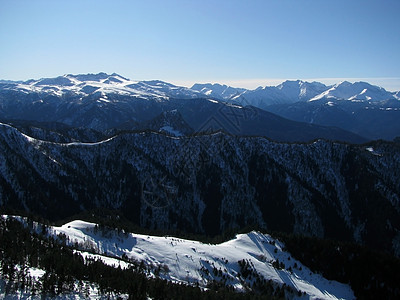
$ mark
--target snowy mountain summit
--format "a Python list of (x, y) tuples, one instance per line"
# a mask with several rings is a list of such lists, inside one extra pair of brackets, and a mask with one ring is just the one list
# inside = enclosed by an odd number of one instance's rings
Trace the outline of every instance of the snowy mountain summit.
[[(104, 96), (108, 94), (127, 95), (141, 97), (155, 97), (167, 99), (170, 97), (189, 98), (197, 97), (199, 93), (193, 91), (187, 88), (177, 86), (161, 81), (154, 80), (152, 81), (133, 81), (115, 73), (109, 75), (105, 73), (100, 73), (96, 74), (82, 74), (76, 75), (68, 74), (54, 78), (45, 78), (37, 80), (30, 80), (23, 82), (8, 85), (7, 88), (10, 89), (23, 91), (27, 93), (32, 92), (50, 94), (57, 96), (72, 94), (83, 96), (87, 96), (91, 94), (97, 94)], [(100, 101), (108, 102), (107, 97), (103, 97)]]
[[(334, 85), (328, 86), (318, 82), (307, 82), (299, 80), (293, 81), (288, 80), (276, 86), (260, 87), (254, 90), (236, 89), (232, 87), (221, 86), (216, 84), (195, 84), (192, 89), (211, 95), (223, 101), (243, 106), (253, 106), (273, 113), (290, 120), (325, 126), (338, 127), (357, 134), (369, 139), (384, 139), (391, 140), (400, 135), (400, 100), (399, 92), (390, 92), (381, 87), (364, 82), (352, 82), (344, 81)], [(375, 126), (371, 127), (372, 122)]]
[(2, 108), (0, 115), (1, 120), (32, 120), (42, 122), (58, 122), (74, 127), (92, 128), (101, 131), (123, 126), (127, 123), (135, 123), (150, 120), (163, 111), (160, 106), (172, 99), (189, 99), (200, 98), (204, 96), (198, 92), (184, 87), (179, 87), (172, 84), (157, 80), (149, 81), (134, 81), (117, 74), (98, 73), (99, 74), (73, 75), (69, 74), (53, 78), (47, 78), (22, 82), (0, 82), (0, 104)]
[[(279, 140), (290, 133), (283, 141), (307, 141), (316, 138), (325, 138), (344, 141), (357, 142), (362, 140), (382, 138), (392, 139), (399, 135), (397, 127), (400, 126), (397, 115), (400, 110), (399, 94), (390, 92), (382, 88), (363, 82), (350, 83), (345, 81), (330, 87), (318, 82), (294, 81), (286, 81), (276, 86), (260, 87), (254, 90), (232, 87), (221, 84), (195, 84), (190, 88), (182, 87), (158, 80), (144, 81), (134, 81), (117, 74), (98, 73), (94, 74), (64, 75), (58, 77), (24, 81), (0, 81), (0, 119), (6, 123), (11, 120), (18, 120), (44, 122), (55, 122), (77, 128), (88, 128), (103, 132), (117, 129), (134, 130), (143, 127), (143, 122), (147, 122), (159, 116), (162, 112), (178, 110), (185, 121), (196, 132), (210, 125), (208, 121), (217, 123), (218, 129), (244, 135), (260, 135)], [(329, 132), (338, 128), (359, 136), (349, 138), (347, 133), (325, 134), (326, 128), (319, 128), (317, 133), (304, 137), (296, 131), (307, 133), (316, 129), (313, 125), (301, 130), (301, 124), (284, 125), (289, 121), (281, 119), (278, 127), (270, 123), (272, 119), (277, 120), (276, 116), (269, 116), (254, 107), (275, 114), (292, 121), (332, 127)], [(366, 131), (359, 128), (365, 128), (364, 123), (378, 118), (383, 124), (378, 130)], [(240, 109), (247, 106), (253, 107), (249, 108), (257, 118), (250, 120), (248, 112)], [(173, 134), (177, 132), (173, 127), (167, 124), (163, 131)], [(331, 107), (329, 113), (332, 117), (321, 115), (327, 110), (324, 106), (328, 102)], [(295, 105), (304, 105), (297, 114)], [(347, 106), (361, 104), (357, 110)], [(367, 104), (369, 110), (366, 118), (364, 111)], [(190, 132), (189, 128), (180, 128), (184, 131)], [(214, 116), (220, 112), (216, 122)], [(327, 124), (325, 120), (335, 120)], [(281, 104), (287, 107), (276, 108)]]
[(392, 93), (387, 91), (381, 87), (374, 86), (366, 82), (359, 82), (351, 83), (347, 81), (342, 82), (337, 84), (320, 94), (308, 100), (313, 101), (321, 99), (349, 100), (352, 101), (378, 101), (387, 100), (398, 99), (395, 93)]
[(345, 81), (332, 86), (327, 86), (319, 82), (308, 82), (300, 80), (293, 81), (288, 80), (276, 86), (270, 86), (260, 87), (254, 90), (240, 89), (224, 86), (217, 84), (194, 84), (191, 89), (213, 96), (222, 100), (235, 102), (241, 105), (252, 105), (263, 109), (271, 105), (282, 104), (289, 104), (299, 102), (313, 101), (322, 99), (339, 100), (364, 101), (375, 101), (390, 100), (394, 99), (399, 100), (398, 94), (394, 92), (389, 92), (382, 88), (365, 82), (358, 82), (352, 83)]
[(225, 100), (240, 96), (242, 93), (246, 91), (246, 89), (242, 88), (237, 88), (225, 85), (221, 85), (221, 84), (216, 83), (214, 84), (195, 84), (190, 88), (193, 90), (198, 91), (208, 96)]
[[(131, 80), (115, 73), (110, 75), (102, 72), (97, 74), (68, 74), (52, 78), (32, 79), (24, 82), (18, 81), (0, 81), (0, 89), (16, 90), (28, 93), (39, 93), (52, 94), (56, 96), (71, 95), (87, 96), (91, 94), (105, 95), (110, 94), (128, 95), (137, 97), (179, 98), (189, 99), (210, 97), (219, 100), (230, 101), (245, 105), (260, 107), (276, 104), (294, 103), (301, 101), (312, 101), (324, 99), (376, 101), (395, 99), (399, 100), (398, 92), (390, 92), (380, 87), (364, 82), (351, 83), (346, 81), (330, 86), (317, 82), (310, 82), (299, 80), (287, 80), (276, 86), (265, 86), (252, 90), (241, 88), (233, 87), (217, 83), (195, 84), (190, 88), (182, 87), (158, 80), (142, 81)], [(108, 99), (104, 97), (103, 101)]]

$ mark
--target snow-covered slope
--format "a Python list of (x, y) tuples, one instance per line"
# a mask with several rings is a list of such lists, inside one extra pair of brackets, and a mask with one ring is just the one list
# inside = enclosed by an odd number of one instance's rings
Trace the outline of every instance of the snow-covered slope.
[[(121, 130), (131, 130), (144, 129), (159, 130), (172, 134), (186, 134), (192, 132), (199, 132), (220, 130), (238, 135), (263, 136), (282, 141), (307, 141), (319, 138), (338, 140), (355, 143), (366, 142), (364, 138), (336, 128), (323, 128), (286, 120), (256, 108), (250, 108), (244, 109), (240, 106), (229, 103), (222, 103), (196, 91), (178, 87), (157, 81), (134, 83), (120, 76), (101, 73), (96, 75), (68, 75), (51, 79), (14, 84), (0, 89), (0, 119), (6, 123), (18, 120), (44, 124), (59, 123), (71, 128), (87, 128), (100, 131), (102, 135), (113, 134)], [(156, 120), (163, 112), (176, 111), (181, 115), (184, 122), (171, 122), (175, 124), (161, 124), (160, 119)], [(194, 99), (184, 98), (188, 95)]]
[(366, 82), (359, 82), (351, 83), (346, 81), (330, 86), (317, 82), (306, 82), (298, 80), (296, 81), (286, 81), (279, 85), (273, 86), (260, 87), (254, 90), (246, 90), (234, 93), (226, 93), (225, 90), (235, 91), (234, 88), (218, 85), (195, 85), (191, 88), (203, 92), (225, 101), (245, 106), (250, 105), (273, 113), (291, 120), (313, 124), (338, 127), (371, 139), (384, 139), (391, 140), (400, 135), (400, 109), (400, 92), (390, 92), (381, 87), (372, 85)]
[(321, 83), (315, 82), (306, 82), (299, 80), (295, 81), (286, 81), (277, 86), (270, 86), (260, 87), (254, 90), (250, 90), (230, 87), (225, 85), (215, 84), (195, 84), (190, 88), (221, 100), (230, 101), (243, 105), (251, 105), (262, 108), (275, 104), (288, 103), (292, 103), (300, 101), (306, 101), (324, 91), (328, 88), (328, 87)]
[[(84, 257), (99, 258), (107, 264), (122, 268), (130, 266), (126, 258), (142, 262), (151, 271), (150, 276), (157, 276), (174, 282), (188, 284), (199, 284), (202, 288), (214, 280), (233, 287), (237, 290), (242, 291), (249, 290), (257, 277), (273, 282), (280, 286), (284, 284), (295, 290), (306, 294), (308, 299), (355, 299), (354, 294), (349, 286), (338, 282), (325, 279), (321, 275), (313, 273), (299, 261), (295, 260), (285, 249), (282, 243), (268, 235), (255, 231), (245, 234), (239, 234), (232, 240), (219, 244), (209, 244), (167, 236), (162, 237), (129, 233), (102, 228), (93, 223), (77, 220), (58, 227), (50, 227), (48, 233), (56, 237), (61, 234), (68, 244), (77, 246)], [(23, 218), (17, 217), (20, 221), (24, 222)], [(125, 261), (118, 260), (124, 256)], [(90, 253), (84, 251), (90, 249)]]
[(18, 81), (0, 81), (1, 89), (17, 91), (24, 93), (35, 93), (51, 95), (58, 97), (65, 96), (71, 97), (73, 95), (81, 98), (90, 95), (95, 95), (99, 96), (97, 100), (104, 103), (116, 101), (108, 99), (108, 95), (113, 94), (123, 96), (129, 96), (143, 98), (156, 98), (160, 99), (179, 98), (190, 99), (202, 97), (208, 97), (228, 101), (233, 101), (245, 105), (251, 105), (261, 108), (270, 105), (322, 99), (326, 98), (352, 100), (366, 100), (377, 101), (393, 99), (399, 99), (398, 92), (389, 92), (382, 88), (363, 82), (352, 83), (345, 81), (332, 86), (327, 86), (319, 82), (293, 81), (288, 80), (276, 86), (266, 86), (251, 90), (233, 87), (221, 84), (195, 84), (190, 88), (181, 87), (158, 80), (146, 81), (134, 81), (117, 74), (98, 73), (94, 74), (75, 75), (69, 74), (53, 78), (43, 78), (38, 80)]
[(394, 99), (399, 99), (398, 92), (391, 92), (387, 91), (381, 87), (375, 86), (365, 82), (358, 82), (352, 83), (345, 81), (332, 86), (327, 86), (318, 82), (308, 82), (300, 80), (292, 81), (288, 80), (276, 86), (270, 86), (260, 87), (254, 90), (240, 89), (218, 84), (194, 84), (191, 89), (198, 91), (221, 100), (230, 101), (244, 105), (252, 105), (261, 108), (265, 108), (271, 105), (282, 104), (289, 104), (298, 102), (313, 101), (321, 99), (340, 100), (365, 101), (378, 101)]
[[(133, 81), (117, 74), (98, 73), (100, 74), (73, 75), (69, 74), (62, 76), (22, 82), (0, 81), (0, 120), (25, 120), (39, 122), (56, 122), (72, 127), (89, 128), (106, 133), (111, 130), (143, 128), (139, 124), (153, 119), (165, 111), (178, 110), (189, 125), (195, 132), (203, 129), (217, 112), (221, 112), (221, 120), (217, 120), (218, 130), (224, 130), (234, 134), (260, 135), (279, 140), (292, 141), (316, 128), (312, 126), (301, 130), (298, 124), (292, 124), (288, 127), (299, 127), (300, 134), (291, 129), (281, 130), (287, 127), (287, 120), (279, 120), (279, 127), (271, 123), (271, 119), (277, 119), (276, 116), (269, 116), (252, 108), (253, 113), (249, 114), (244, 110), (239, 111), (240, 106), (249, 106), (268, 111), (272, 105), (289, 105), (280, 115), (290, 115), (291, 105), (297, 103), (322, 102), (313, 100), (343, 102), (338, 100), (351, 100), (344, 102), (360, 103), (372, 102), (379, 105), (378, 109), (394, 108), (395, 106), (380, 105), (380, 101), (393, 101), (400, 102), (398, 94), (385, 91), (384, 89), (364, 83), (350, 83), (346, 82), (330, 87), (318, 82), (286, 81), (279, 85), (262, 87), (252, 90), (231, 87), (219, 84), (195, 84), (191, 89), (156, 80), (150, 81)], [(353, 142), (356, 140), (342, 137), (347, 133), (323, 134), (320, 127), (318, 135), (311, 134), (312, 138), (327, 138)], [(263, 117), (257, 124), (249, 124), (249, 115)], [(362, 127), (363, 118), (353, 126), (341, 127), (346, 130)], [(214, 105), (210, 114), (210, 103), (217, 103), (226, 102), (222, 105)], [(340, 119), (329, 126), (340, 127)], [(164, 131), (175, 132), (167, 124)], [(304, 118), (307, 122), (319, 120), (315, 118)], [(374, 133), (369, 136), (380, 137), (380, 133)], [(278, 134), (269, 134), (279, 128)], [(278, 138), (288, 134), (289, 138)], [(316, 121), (315, 125), (324, 125)], [(227, 104), (235, 104), (228, 108)]]
[(191, 88), (191, 89), (202, 93), (210, 97), (212, 97), (223, 100), (229, 100), (240, 95), (247, 90), (243, 88), (237, 88), (225, 85), (222, 85), (217, 83), (213, 84), (208, 83), (206, 84), (194, 84)]
[(231, 98), (234, 101), (238, 101), (243, 104), (246, 103), (262, 108), (264, 108), (269, 105), (287, 103), (294, 103), (300, 101), (306, 101), (327, 89), (324, 84), (316, 82), (311, 83), (298, 80), (296, 81), (286, 81), (277, 86), (268, 86), (251, 91), (247, 91), (238, 97)]
[(396, 99), (395, 93), (389, 92), (381, 87), (375, 86), (365, 82), (358, 82), (352, 83), (345, 81), (335, 85), (322, 93), (308, 100), (313, 101), (323, 99), (340, 100), (363, 101), (380, 101), (385, 100)]
[(103, 73), (98, 74), (76, 75), (69, 74), (53, 78), (47, 78), (36, 80), (30, 80), (25, 82), (13, 84), (7, 88), (22, 91), (28, 94), (32, 92), (50, 94), (57, 96), (72, 94), (78, 95), (82, 97), (97, 93), (101, 96), (98, 101), (109, 102), (107, 95), (112, 94), (135, 96), (135, 97), (167, 99), (171, 97), (186, 98), (192, 98), (199, 97), (200, 93), (183, 87), (179, 87), (165, 82), (155, 80), (153, 81), (133, 81), (114, 73), (110, 75)]
[(89, 128), (104, 132), (130, 122), (135, 123), (149, 120), (160, 114), (171, 99), (178, 99), (185, 100), (206, 97), (202, 94), (184, 87), (180, 87), (161, 81), (133, 81), (116, 74), (109, 75), (105, 73), (77, 75), (66, 75), (53, 78), (6, 83), (0, 85), (0, 118), (8, 120), (29, 120), (41, 122), (58, 122), (69, 126)]

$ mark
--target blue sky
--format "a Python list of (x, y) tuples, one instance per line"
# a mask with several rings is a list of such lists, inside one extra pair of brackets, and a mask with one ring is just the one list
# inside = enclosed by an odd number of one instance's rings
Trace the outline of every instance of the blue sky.
[(159, 79), (177, 84), (190, 85), (195, 82), (212, 82), (231, 83), (236, 86), (255, 87), (259, 85), (276, 84), (286, 79), (298, 79), (337, 82), (342, 79), (370, 81), (392, 90), (400, 90), (400, 0), (338, 0), (334, 1), (316, 0), (241, 0), (204, 0), (200, 1), (182, 0), (105, 1), (99, 0), (54, 0), (42, 1), (0, 0), (0, 78), (15, 80), (56, 76), (68, 73), (80, 73), (115, 72), (129, 78), (138, 80)]

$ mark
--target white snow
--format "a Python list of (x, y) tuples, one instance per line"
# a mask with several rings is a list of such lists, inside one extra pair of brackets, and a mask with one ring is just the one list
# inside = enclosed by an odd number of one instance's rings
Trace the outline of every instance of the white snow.
[[(335, 281), (330, 281), (317, 274), (312, 273), (309, 269), (293, 258), (284, 249), (284, 245), (270, 236), (254, 231), (247, 234), (239, 234), (232, 240), (216, 245), (166, 236), (160, 237), (107, 230), (102, 231), (96, 224), (79, 220), (75, 220), (59, 227), (50, 227), (49, 234), (55, 236), (59, 234), (65, 234), (69, 244), (79, 244), (80, 248), (95, 249), (99, 254), (90, 253), (83, 250), (74, 250), (86, 258), (101, 259), (105, 264), (116, 267), (128, 268), (130, 264), (117, 258), (125, 254), (130, 258), (139, 261), (143, 261), (149, 269), (156, 270), (159, 265), (161, 267), (158, 276), (170, 281), (188, 284), (198, 283), (203, 289), (210, 280), (221, 279), (213, 270), (221, 270), (227, 279), (226, 284), (233, 286), (236, 290), (244, 290), (253, 281), (239, 277), (240, 269), (238, 260), (245, 260), (250, 263), (252, 269), (267, 280), (271, 280), (277, 284), (286, 284), (295, 289), (306, 293), (309, 299), (355, 299), (354, 294), (349, 286)], [(37, 279), (44, 274), (43, 270), (30, 268), (30, 273)], [(285, 269), (276, 269), (271, 264), (277, 260), (285, 265)], [(25, 217), (2, 216), (8, 218), (14, 218), (27, 225)], [(98, 295), (96, 287), (92, 287), (91, 296)], [(35, 222), (34, 229), (40, 231), (40, 226)], [(155, 272), (148, 275), (154, 278)]]
[[(86, 96), (92, 93), (100, 93), (101, 97), (97, 102), (110, 102), (107, 98), (107, 94), (129, 95), (134, 97), (149, 98), (157, 98), (160, 100), (168, 100), (170, 96), (176, 96), (188, 98), (195, 98), (201, 94), (197, 91), (191, 90), (187, 88), (175, 86), (171, 84), (160, 81), (137, 81), (126, 79), (116, 74), (109, 75), (105, 74), (99, 74), (87, 77), (86, 79), (78, 79), (79, 75), (76, 76), (68, 74), (61, 77), (35, 80), (16, 84), (14, 89), (27, 93), (31, 92), (52, 94), (60, 97), (66, 93), (73, 93), (82, 96)], [(63, 84), (63, 79), (69, 81), (69, 84)], [(104, 77), (97, 77), (101, 75)]]
[[(161, 237), (129, 233), (109, 229), (104, 231), (96, 224), (79, 220), (75, 220), (59, 227), (49, 227), (49, 235), (65, 234), (70, 245), (79, 244), (80, 250), (74, 250), (86, 258), (93, 258), (102, 260), (105, 264), (115, 267), (128, 268), (130, 263), (119, 259), (125, 254), (128, 258), (143, 262), (150, 272), (146, 274), (151, 277), (157, 276), (155, 271), (159, 267), (158, 277), (177, 283), (192, 284), (197, 283), (203, 288), (212, 280), (221, 280), (221, 276), (213, 272), (219, 269), (226, 278), (226, 284), (231, 286), (238, 290), (244, 290), (252, 284), (253, 279), (244, 278), (240, 276), (240, 268), (238, 261), (243, 260), (247, 261), (253, 271), (267, 280), (271, 280), (279, 285), (285, 284), (295, 289), (306, 293), (308, 299), (355, 299), (353, 291), (348, 285), (325, 279), (321, 275), (313, 273), (300, 262), (291, 257), (290, 253), (286, 252), (282, 243), (268, 235), (253, 231), (247, 234), (239, 234), (233, 239), (217, 245), (204, 243), (167, 236)], [(29, 269), (30, 272), (36, 279), (43, 275), (45, 271), (38, 269)], [(26, 218), (15, 216), (4, 216), (3, 217), (14, 218), (27, 225)], [(273, 262), (278, 261), (286, 266), (282, 269), (273, 268)], [(40, 231), (41, 226), (34, 222), (34, 230)], [(86, 251), (85, 249), (95, 250), (98, 254)], [(94, 286), (92, 295), (98, 295)]]
[[(80, 285), (79, 285), (77, 280), (74, 284), (74, 291), (70, 292), (65, 292), (61, 294), (57, 295), (42, 294), (36, 290), (34, 293), (30, 288), (20, 289), (11, 293), (6, 293), (4, 288), (5, 282), (1, 277), (0, 273), (0, 299), (10, 300), (15, 299), (21, 299), (38, 300), (42, 299), (63, 300), (90, 299), (96, 300), (97, 299), (128, 299), (130, 295), (113, 292), (107, 293), (102, 293), (97, 285), (87, 281), (82, 281)], [(43, 275), (46, 273), (44, 270), (35, 268), (27, 268), (32, 281), (38, 283)], [(16, 265), (17, 270), (21, 266)]]
[(107, 99), (105, 98), (107, 97), (103, 97), (101, 98), (100, 98), (96, 101), (103, 102), (110, 103), (111, 101)]
[(227, 103), (227, 106), (233, 107), (234, 108), (243, 109), (243, 106), (232, 104)]
[[(165, 271), (161, 271), (160, 277), (176, 282), (189, 283), (197, 282), (204, 287), (210, 280), (219, 278), (213, 272), (213, 268), (220, 269), (227, 277), (227, 283), (240, 290), (244, 289), (245, 285), (238, 275), (240, 269), (237, 261), (245, 259), (251, 263), (255, 271), (268, 280), (270, 279), (279, 284), (285, 283), (297, 290), (305, 292), (313, 299), (354, 299), (354, 294), (348, 285), (327, 280), (320, 275), (313, 273), (298, 261), (290, 257), (289, 253), (283, 250), (283, 244), (269, 236), (254, 231), (247, 234), (240, 234), (234, 239), (218, 245), (204, 244), (200, 242), (171, 237), (160, 237), (128, 233), (117, 234), (114, 230), (103, 235), (100, 230), (95, 228), (95, 224), (77, 220), (52, 229), (55, 235), (62, 233), (69, 237), (70, 243), (78, 243), (87, 247), (96, 249), (100, 254), (105, 254), (120, 258), (124, 253), (130, 258), (144, 262), (148, 266), (164, 266)], [(98, 256), (108, 264), (125, 266), (116, 259)], [(285, 264), (286, 269), (276, 269), (271, 265), (277, 259)], [(87, 256), (92, 254), (81, 252)], [(296, 263), (298, 268), (293, 267)]]
[(314, 101), (319, 100), (324, 98), (329, 99), (341, 100), (360, 101), (378, 101), (391, 99), (395, 98), (395, 94), (387, 91), (380, 87), (371, 85), (371, 84), (364, 82), (358, 82), (352, 83), (345, 81), (335, 85), (322, 93), (313, 97), (308, 101)]
[(366, 150), (367, 151), (374, 155), (379, 156), (384, 156), (380, 153), (375, 151), (373, 147), (367, 147)]
[(35, 268), (29, 268), (28, 271), (29, 271), (29, 275), (34, 278), (37, 279), (38, 279), (44, 275), (45, 273), (45, 271), (41, 269)]
[[(61, 77), (33, 80), (16, 84), (12, 88), (24, 93), (34, 92), (51, 94), (60, 97), (66, 93), (72, 93), (84, 97), (99, 92), (102, 97), (96, 101), (107, 103), (107, 98), (102, 96), (110, 94), (116, 94), (145, 99), (151, 98), (162, 102), (174, 98), (195, 98), (207, 96), (234, 102), (243, 106), (251, 105), (262, 108), (271, 104), (293, 103), (300, 101), (314, 101), (322, 99), (369, 101), (378, 101), (392, 99), (400, 99), (399, 92), (389, 92), (380, 87), (371, 85), (365, 82), (358, 82), (352, 83), (345, 81), (332, 86), (327, 86), (318, 82), (286, 81), (277, 86), (271, 86), (261, 87), (254, 90), (249, 90), (217, 84), (195, 84), (191, 89), (177, 86), (161, 81), (140, 81), (130, 80), (116, 74), (108, 75), (100, 72), (100, 74), (76, 75), (67, 74)], [(208, 100), (212, 102), (217, 100)]]
[(180, 131), (176, 130), (172, 127), (168, 125), (164, 126), (160, 128), (161, 133), (162, 131), (166, 132), (175, 136), (183, 136), (183, 135)]
[(65, 146), (82, 146), (80, 145), (87, 146), (93, 146), (101, 144), (106, 143), (114, 139), (116, 137), (114, 136), (107, 139), (97, 142), (77, 142), (63, 143), (59, 143), (60, 145)]

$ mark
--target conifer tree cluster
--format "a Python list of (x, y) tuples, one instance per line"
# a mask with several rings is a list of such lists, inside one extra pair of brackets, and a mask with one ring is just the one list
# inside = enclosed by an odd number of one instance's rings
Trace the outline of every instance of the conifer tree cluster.
[[(76, 293), (81, 297), (87, 298), (94, 289), (99, 296), (103, 295), (112, 297), (118, 295), (129, 295), (130, 299), (184, 299), (279, 299), (276, 295), (253, 293), (238, 293), (221, 284), (215, 285), (210, 284), (207, 291), (202, 290), (197, 286), (172, 283), (157, 277), (153, 278), (146, 276), (147, 271), (145, 265), (141, 263), (130, 261), (130, 268), (125, 268), (108, 266), (98, 259), (83, 258), (81, 254), (65, 244), (65, 239), (56, 239), (46, 235), (47, 226), (43, 224), (39, 234), (33, 232), (28, 228), (32, 222), (28, 220), (26, 226), (16, 219), (0, 217), (0, 281), (4, 282), (4, 291), (0, 291), (0, 295), (13, 295), (17, 293), (41, 296), (48, 298), (63, 294)], [(31, 275), (29, 270), (37, 268), (45, 272), (40, 278), (35, 278)]]
[(355, 295), (359, 299), (400, 299), (400, 259), (397, 258), (387, 253), (373, 250), (361, 245), (353, 243), (289, 234), (280, 233), (275, 235), (284, 242), (287, 249), (294, 257), (315, 272), (322, 274), (327, 279), (349, 284), (353, 290)]

